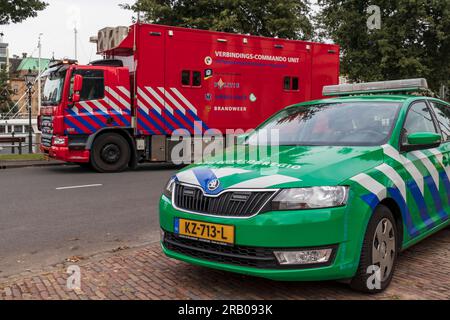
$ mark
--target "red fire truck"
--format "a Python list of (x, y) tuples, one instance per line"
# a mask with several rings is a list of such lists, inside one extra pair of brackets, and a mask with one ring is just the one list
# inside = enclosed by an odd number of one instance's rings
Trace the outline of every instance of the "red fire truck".
[(322, 97), (322, 86), (337, 84), (339, 75), (339, 47), (334, 45), (214, 32), (148, 24), (136, 24), (128, 28), (111, 29), (98, 33), (99, 52), (104, 56), (104, 60), (93, 62), (88, 65), (79, 65), (74, 61), (63, 61), (54, 64), (48, 69), (38, 124), (42, 134), (42, 151), (50, 157), (68, 162), (90, 165), (99, 172), (117, 172), (144, 162), (171, 162), (171, 134), (178, 129), (184, 129), (193, 134), (211, 129), (219, 130), (224, 133), (228, 129), (251, 129), (285, 106)]

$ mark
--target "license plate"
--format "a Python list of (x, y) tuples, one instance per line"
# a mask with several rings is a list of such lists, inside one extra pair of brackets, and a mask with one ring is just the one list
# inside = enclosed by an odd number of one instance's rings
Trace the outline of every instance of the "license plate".
[(215, 224), (202, 222), (183, 219), (175, 219), (175, 233), (180, 236), (189, 238), (197, 240), (201, 240), (223, 244), (227, 244), (232, 245), (235, 243), (235, 227), (227, 225)]

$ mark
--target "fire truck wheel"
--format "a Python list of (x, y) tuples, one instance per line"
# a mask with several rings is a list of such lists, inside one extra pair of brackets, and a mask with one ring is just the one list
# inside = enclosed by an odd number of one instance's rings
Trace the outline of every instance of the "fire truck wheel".
[(93, 146), (91, 156), (91, 163), (94, 169), (102, 173), (121, 172), (127, 168), (130, 160), (130, 148), (125, 138), (118, 134), (104, 134), (96, 139)]

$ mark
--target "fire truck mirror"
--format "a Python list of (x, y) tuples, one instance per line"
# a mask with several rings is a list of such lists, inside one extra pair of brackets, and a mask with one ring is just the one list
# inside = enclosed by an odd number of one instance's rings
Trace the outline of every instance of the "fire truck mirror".
[[(74, 78), (74, 84), (73, 89), (74, 93), (78, 93), (82, 90), (83, 84), (83, 77), (80, 75), (75, 75)], [(74, 98), (75, 100), (75, 96), (74, 94)]]
[(72, 103), (75, 103), (80, 102), (81, 98), (80, 100), (80, 94), (76, 93), (74, 93), (72, 97)]

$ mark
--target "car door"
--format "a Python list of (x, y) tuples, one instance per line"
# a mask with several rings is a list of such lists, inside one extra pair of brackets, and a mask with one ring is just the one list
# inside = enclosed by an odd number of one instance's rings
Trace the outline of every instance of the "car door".
[(443, 208), (439, 215), (442, 222), (446, 222), (448, 220), (450, 211), (450, 105), (443, 103), (445, 102), (430, 101), (430, 104), (435, 116), (436, 121), (441, 132), (442, 138), (442, 143), (439, 148), (431, 150), (436, 158), (440, 172), (441, 184), (440, 194), (442, 199)]
[(72, 75), (71, 82), (70, 96), (72, 96), (73, 88), (73, 79), (76, 74), (83, 76), (83, 87), (80, 93), (80, 101), (68, 106), (66, 117), (65, 116), (67, 124), (70, 130), (69, 134), (76, 134), (89, 135), (96, 132), (102, 128), (115, 124), (111, 112), (111, 108), (107, 102), (105, 87), (105, 76), (103, 70), (91, 69), (76, 69)]
[[(431, 230), (441, 223), (441, 216), (443, 209), (441, 176), (440, 173), (444, 169), (440, 167), (441, 154), (438, 149), (420, 148), (419, 149), (405, 153), (405, 157), (412, 163), (414, 170), (409, 170), (415, 173), (413, 177), (404, 177), (408, 189), (407, 202), (410, 219), (409, 224), (413, 231), (411, 234), (418, 236), (427, 231)], [(435, 122), (435, 118), (426, 101), (416, 101), (410, 107), (403, 128), (401, 142), (403, 146), (407, 145), (407, 138), (410, 134), (427, 132), (436, 133), (441, 133)]]

